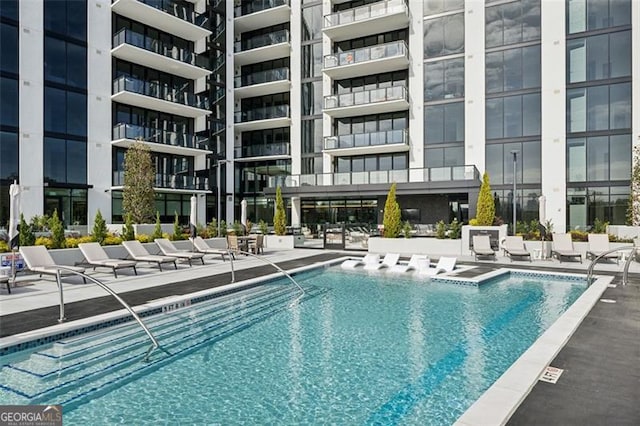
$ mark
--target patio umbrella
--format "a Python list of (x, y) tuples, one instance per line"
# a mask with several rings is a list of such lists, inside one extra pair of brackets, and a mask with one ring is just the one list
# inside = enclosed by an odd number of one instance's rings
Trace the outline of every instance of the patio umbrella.
[(15, 251), (19, 246), (19, 235), (20, 213), (20, 187), (15, 181), (9, 187), (10, 202), (9, 235), (9, 244), (12, 251), (11, 262), (11, 275), (13, 278), (15, 271), (15, 258), (16, 256)]
[(246, 231), (247, 221), (247, 205), (248, 205), (247, 201), (243, 199), (240, 204), (241, 204), (241, 223), (245, 229)]
[(196, 236), (197, 212), (197, 197), (193, 195), (190, 199), (190, 236), (193, 240)]
[(540, 224), (545, 225), (546, 219), (546, 197), (543, 195), (538, 198), (539, 204), (539, 222)]

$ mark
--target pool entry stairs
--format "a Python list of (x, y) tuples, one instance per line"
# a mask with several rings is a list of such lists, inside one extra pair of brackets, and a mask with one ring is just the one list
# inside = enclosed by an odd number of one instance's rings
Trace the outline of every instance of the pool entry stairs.
[(169, 305), (161, 313), (146, 317), (145, 322), (166, 351), (154, 351), (147, 362), (142, 362), (148, 347), (148, 337), (134, 321), (91, 333), (65, 339), (40, 347), (34, 352), (6, 355), (0, 370), (0, 398), (7, 404), (63, 404), (67, 410), (84, 403), (95, 397), (162, 366), (176, 358), (195, 351), (207, 344), (211, 344), (290, 308), (292, 301), (300, 302), (319, 296), (329, 290), (305, 285), (306, 294), (301, 298), (298, 289), (288, 285), (266, 284), (222, 296), (184, 308)]

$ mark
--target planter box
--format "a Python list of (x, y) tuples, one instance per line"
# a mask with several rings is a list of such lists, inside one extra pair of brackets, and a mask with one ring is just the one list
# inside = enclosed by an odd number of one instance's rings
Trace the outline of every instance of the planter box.
[(295, 246), (296, 237), (300, 237), (304, 240), (304, 236), (300, 235), (301, 236), (287, 235), (282, 236), (274, 235), (266, 235), (264, 241), (264, 246), (270, 249), (293, 249)]
[(632, 239), (640, 237), (640, 226), (611, 225), (607, 226), (607, 233), (615, 236), (621, 239)]
[(397, 253), (408, 256), (415, 254), (422, 254), (432, 256), (446, 255), (453, 256), (460, 256), (462, 249), (462, 243), (460, 239), (455, 240), (430, 238), (394, 238), (371, 237), (368, 241), (368, 252), (384, 254), (389, 253)]
[(475, 235), (480, 235), (489, 234), (492, 243), (492, 247), (496, 250), (500, 247), (500, 243), (504, 240), (507, 235), (508, 225), (494, 226), (476, 226), (464, 225), (462, 228), (462, 255), (473, 255), (470, 249), (472, 241), (472, 237)]
[[(152, 235), (154, 231), (155, 227), (155, 223), (153, 224), (132, 224), (136, 235), (144, 234), (147, 235)], [(107, 228), (110, 233), (117, 235), (121, 235), (123, 230), (124, 224), (106, 224)], [(174, 226), (172, 222), (171, 224), (161, 224), (162, 232), (167, 234), (172, 235), (174, 230)]]

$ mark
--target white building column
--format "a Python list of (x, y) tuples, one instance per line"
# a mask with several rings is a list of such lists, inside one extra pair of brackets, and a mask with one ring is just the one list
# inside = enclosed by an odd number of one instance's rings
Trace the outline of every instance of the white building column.
[(300, 0), (291, 0), (290, 35), (291, 50), (290, 55), (290, 75), (291, 83), (290, 96), (289, 100), (291, 121), (290, 132), (291, 176), (301, 174), (302, 166), (301, 122), (302, 110), (302, 87), (301, 83), (302, 67), (302, 58), (301, 35), (302, 9)]
[(631, 4), (632, 44), (632, 82), (632, 145), (640, 145), (640, 84), (638, 83), (640, 80), (640, 2), (634, 0)]
[(408, 77), (409, 85), (409, 100), (410, 104), (409, 115), (409, 139), (410, 143), (409, 156), (409, 169), (414, 169), (409, 177), (409, 181), (415, 181), (420, 182), (424, 180), (424, 173), (419, 169), (424, 169), (424, 61), (423, 2), (419, 1), (411, 2), (409, 10), (410, 15), (408, 45), (409, 52), (414, 52), (409, 55), (410, 59), (409, 73)]
[(465, 77), (465, 146), (464, 151), (466, 165), (476, 165), (481, 174), (485, 171), (485, 36), (485, 10), (484, 1), (478, 0), (466, 0), (464, 18), (465, 24), (465, 67), (464, 71)]
[[(220, 189), (221, 198), (219, 202), (226, 201), (226, 208), (223, 214), (228, 224), (232, 224), (234, 219), (234, 212), (233, 195), (227, 197), (226, 193), (233, 194), (235, 182), (234, 175), (234, 141), (236, 137), (240, 137), (240, 133), (236, 134), (234, 130), (234, 114), (235, 108), (234, 89), (233, 84), (227, 83), (226, 92), (226, 139), (225, 143), (226, 147), (226, 159), (230, 161), (226, 165), (226, 186)], [(235, 5), (233, 0), (226, 0), (226, 10), (231, 12), (226, 15), (226, 62), (225, 64), (227, 76), (234, 76), (235, 63), (234, 62), (234, 42), (235, 38), (234, 17), (233, 13)], [(227, 77), (228, 82), (233, 80)], [(223, 218), (216, 218), (219, 221)], [(237, 109), (240, 110), (239, 103)]]
[[(332, 136), (332, 118), (327, 114), (323, 112), (323, 124), (322, 128), (323, 134), (323, 144), (324, 142), (324, 137)], [(324, 97), (328, 96), (332, 94), (332, 80), (330, 77), (323, 73), (322, 77), (323, 99), (323, 110), (324, 108)], [(322, 34), (322, 55), (324, 61), (324, 57), (331, 54), (332, 45), (331, 40), (326, 34)], [(332, 173), (332, 155), (323, 152), (323, 173), (326, 174)], [(322, 15), (325, 16), (332, 14), (331, 0), (323, 0), (322, 5)], [(320, 185), (325, 185), (324, 181), (317, 183)]]
[(301, 227), (301, 201), (300, 197), (291, 197), (291, 227)]

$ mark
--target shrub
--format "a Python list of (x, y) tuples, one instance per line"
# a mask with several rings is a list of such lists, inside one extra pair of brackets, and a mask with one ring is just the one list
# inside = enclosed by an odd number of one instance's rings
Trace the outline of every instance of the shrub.
[(26, 222), (23, 214), (21, 212), (20, 219), (19, 238), (19, 242), (20, 246), (31, 246), (35, 245), (35, 237), (32, 226)]
[(122, 236), (122, 240), (127, 241), (135, 240), (135, 228), (134, 230), (131, 214), (127, 213), (126, 217), (125, 218), (125, 223), (123, 227)]
[(173, 233), (170, 239), (174, 241), (183, 239), (182, 232), (182, 230), (179, 223), (179, 218), (177, 212), (174, 212), (174, 213)]
[(95, 239), (91, 236), (81, 236), (83, 237), (76, 238), (70, 237), (65, 239), (65, 246), (68, 248), (77, 248), (79, 243), (84, 243), (93, 242), (94, 240)]
[(35, 245), (42, 245), (49, 249), (55, 248), (53, 246), (53, 241), (51, 238), (45, 237), (37, 237), (35, 241)]
[(457, 221), (457, 219), (454, 219), (449, 226), (449, 232), (450, 230), (449, 238), (454, 239), (459, 239), (461, 235), (462, 227), (462, 223)]
[(106, 245), (118, 245), (122, 243), (123, 239), (123, 238), (116, 235), (108, 235), (104, 240), (103, 244)]
[(593, 233), (596, 233), (600, 234), (608, 232), (607, 231), (607, 227), (609, 224), (609, 222), (603, 221), (597, 218), (595, 218), (594, 223), (592, 230)]
[(57, 209), (55, 209), (53, 214), (50, 220), (48, 225), (50, 230), (52, 234), (51, 238), (52, 248), (56, 249), (65, 247), (65, 238), (63, 225), (58, 216)]
[(489, 180), (489, 176), (486, 171), (483, 175), (482, 183), (479, 192), (476, 210), (476, 217), (479, 226), (489, 226), (493, 225), (495, 213), (495, 208), (494, 199), (492, 195)]
[(142, 243), (146, 243), (154, 241), (152, 240), (154, 239), (150, 236), (145, 234), (140, 234), (136, 235), (136, 240)]
[(446, 235), (447, 227), (443, 220), (440, 220), (436, 225), (436, 238), (438, 239), (442, 239), (446, 238)]
[(405, 221), (402, 227), (402, 233), (405, 239), (406, 238), (411, 238), (411, 233), (412, 227), (409, 221)]
[(212, 218), (208, 225), (207, 226), (208, 237), (210, 238), (214, 238), (218, 236), (218, 224), (216, 218)]
[(250, 233), (253, 226), (253, 224), (248, 218), (246, 222), (246, 226), (245, 233), (248, 235)]
[(0, 252), (4, 253), (5, 252), (9, 252), (10, 250), (8, 246), (7, 242), (3, 241), (5, 240), (0, 240)]
[(107, 236), (108, 232), (105, 221), (99, 209), (98, 209), (95, 216), (93, 229), (92, 234), (94, 242), (95, 241), (102, 245), (104, 240)]
[(394, 182), (391, 186), (386, 199), (385, 203), (383, 219), (383, 237), (388, 238), (395, 238), (399, 235), (401, 228), (401, 213), (399, 205), (396, 200), (396, 188), (397, 184)]
[(159, 212), (156, 212), (156, 220), (154, 230), (151, 236), (151, 241), (152, 241), (157, 238), (162, 238), (162, 231)]
[(273, 221), (274, 221), (274, 231), (276, 235), (286, 235), (286, 213), (283, 200), (280, 186), (278, 186), (276, 190), (276, 209)]
[(469, 220), (469, 225), (472, 226), (479, 226), (479, 224), (478, 219), (474, 218), (473, 218)]
[(235, 235), (242, 236), (243, 234), (243, 225), (238, 221), (234, 221), (233, 226), (232, 224), (233, 231)]
[(220, 224), (220, 237), (226, 237), (227, 233), (227, 226), (225, 221), (221, 219)]
[(261, 219), (258, 224), (258, 227), (260, 231), (263, 235), (266, 235), (268, 232), (268, 227), (267, 223), (263, 220)]
[(588, 241), (588, 232), (584, 231), (576, 230), (572, 230), (568, 232), (571, 234), (572, 238), (573, 241), (577, 241), (584, 242)]

